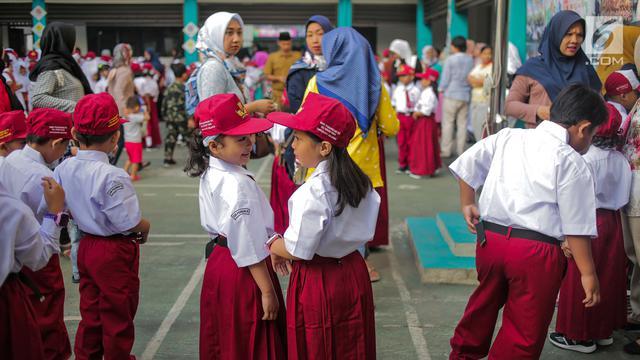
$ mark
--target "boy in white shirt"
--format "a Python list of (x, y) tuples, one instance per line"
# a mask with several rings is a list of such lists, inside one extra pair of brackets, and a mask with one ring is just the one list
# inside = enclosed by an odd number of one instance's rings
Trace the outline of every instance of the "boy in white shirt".
[[(464, 315), (458, 324), (451, 342), (451, 359), (471, 358), (528, 359), (539, 358), (553, 313), (556, 299), (567, 264), (560, 245), (562, 240), (566, 240), (581, 275), (582, 286), (586, 295), (582, 303), (589, 307), (598, 305), (600, 297), (599, 284), (590, 250), (590, 239), (597, 235), (594, 181), (587, 165), (581, 155), (587, 152), (598, 126), (608, 119), (608, 112), (601, 95), (582, 85), (570, 85), (559, 94), (551, 108), (551, 120), (542, 122), (536, 129), (505, 129), (478, 142), (458, 158), (450, 167), (460, 184), (462, 211), (470, 231), (477, 233), (478, 239), (476, 258), (479, 285), (470, 298)], [(502, 325), (492, 346), (491, 342), (498, 314), (504, 306)], [(476, 191), (483, 186), (478, 208), (475, 201)]]

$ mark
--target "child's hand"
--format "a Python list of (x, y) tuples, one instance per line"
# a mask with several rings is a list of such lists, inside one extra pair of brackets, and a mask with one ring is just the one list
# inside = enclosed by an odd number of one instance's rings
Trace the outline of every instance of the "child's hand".
[(63, 189), (53, 178), (49, 177), (42, 177), (42, 186), (44, 190), (44, 197), (47, 205), (47, 209), (49, 213), (54, 214), (58, 214), (64, 210), (64, 206), (65, 194)]
[(412, 115), (415, 120), (419, 119), (422, 115), (422, 113), (418, 112), (414, 112)]
[(187, 125), (189, 129), (194, 129), (196, 126), (195, 121), (191, 116), (188, 120), (188, 125)]
[(581, 276), (581, 281), (586, 297), (582, 302), (587, 308), (592, 307), (596, 305), (600, 302), (600, 295), (599, 282), (597, 277), (594, 273), (593, 275), (585, 275)]
[(268, 292), (262, 294), (262, 305), (264, 314), (261, 320), (276, 320), (278, 312), (279, 307), (279, 303), (277, 298), (274, 292)]
[(292, 269), (291, 261), (272, 253), (271, 255), (271, 259), (272, 265), (275, 271), (278, 275), (285, 276), (289, 275)]
[(479, 211), (476, 205), (472, 204), (473, 205), (467, 205), (462, 207), (462, 212), (466, 223), (468, 227), (469, 231), (475, 234), (476, 232), (475, 224), (479, 223), (480, 216)]
[(572, 258), (572, 254), (571, 250), (567, 241), (566, 240), (562, 242), (561, 247), (562, 250), (564, 254), (567, 258)]

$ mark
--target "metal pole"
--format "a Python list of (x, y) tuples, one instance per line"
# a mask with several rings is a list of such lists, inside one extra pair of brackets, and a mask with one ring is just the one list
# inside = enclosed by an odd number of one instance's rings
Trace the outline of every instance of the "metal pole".
[(508, 40), (508, 16), (509, 0), (495, 0), (496, 33), (494, 41), (494, 53), (492, 78), (485, 81), (490, 81), (491, 91), (491, 95), (490, 106), (486, 123), (487, 131), (488, 135), (493, 134), (507, 126), (506, 116), (504, 116), (504, 108), (507, 78)]

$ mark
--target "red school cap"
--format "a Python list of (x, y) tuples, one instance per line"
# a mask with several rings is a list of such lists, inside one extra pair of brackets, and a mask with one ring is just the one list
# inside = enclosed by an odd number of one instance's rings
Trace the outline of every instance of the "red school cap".
[(610, 74), (607, 78), (604, 85), (606, 91), (606, 95), (610, 96), (614, 96), (623, 94), (628, 93), (634, 90), (640, 90), (640, 83), (635, 75), (632, 70), (619, 70)]
[(237, 95), (233, 94), (220, 94), (209, 97), (198, 104), (194, 116), (197, 123), (197, 127), (201, 129), (203, 137), (222, 135), (238, 136), (259, 133), (270, 129), (273, 125), (267, 119), (255, 118), (251, 117)]
[(73, 124), (71, 114), (56, 109), (48, 108), (39, 108), (34, 110), (27, 116), (27, 134), (34, 135), (44, 138), (55, 139), (72, 139), (71, 130)]
[(309, 94), (296, 115), (282, 112), (273, 112), (266, 117), (273, 122), (293, 129), (312, 133), (321, 139), (341, 148), (346, 148), (354, 135), (356, 127), (354, 118), (350, 111), (338, 100), (325, 96), (313, 93)]
[(609, 138), (617, 136), (622, 122), (622, 118), (620, 112), (611, 104), (607, 102), (606, 104), (608, 111), (608, 118), (606, 122), (600, 125), (595, 135), (596, 137)]
[(396, 74), (398, 76), (414, 75), (415, 71), (415, 69), (410, 66), (404, 64), (400, 66)]
[(90, 94), (83, 97), (76, 105), (73, 115), (73, 121), (75, 129), (80, 133), (86, 135), (105, 135), (113, 132), (119, 129), (120, 125), (127, 122), (125, 119), (121, 118), (115, 101), (111, 95), (107, 93), (100, 93), (98, 94)]
[(438, 80), (439, 76), (439, 72), (437, 70), (430, 68), (428, 68), (422, 73), (415, 74), (416, 78), (425, 79), (435, 82)]
[(0, 113), (0, 143), (7, 143), (16, 140), (25, 139), (27, 134), (26, 129), (26, 118), (24, 112), (21, 110), (16, 110), (14, 111)]

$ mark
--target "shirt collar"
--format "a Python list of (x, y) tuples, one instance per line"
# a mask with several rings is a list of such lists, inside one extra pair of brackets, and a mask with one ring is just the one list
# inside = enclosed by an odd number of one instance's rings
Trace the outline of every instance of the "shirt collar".
[(569, 143), (569, 134), (567, 130), (560, 125), (549, 120), (541, 122), (536, 128), (545, 132), (557, 138), (565, 143)]
[(329, 170), (329, 164), (327, 160), (322, 160), (317, 166), (313, 172), (309, 179), (320, 176), (320, 175), (328, 172)]
[(213, 156), (209, 156), (209, 167), (222, 171), (227, 172), (234, 172), (249, 176), (255, 180), (255, 175), (243, 167), (237, 165), (231, 164), (223, 160), (217, 158)]
[(624, 120), (628, 114), (626, 109), (620, 104), (612, 101), (608, 101), (608, 103), (615, 107), (618, 111), (623, 119)]
[(41, 154), (30, 146), (26, 145), (21, 151), (21, 154), (26, 157), (34, 161), (43, 165), (48, 166), (48, 165)]
[(109, 159), (107, 153), (101, 152), (102, 151), (90, 150), (78, 150), (76, 157), (77, 159), (82, 160), (101, 161), (99, 162), (109, 163)]

